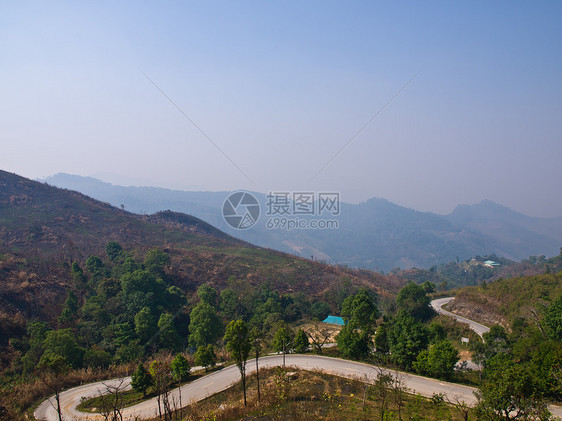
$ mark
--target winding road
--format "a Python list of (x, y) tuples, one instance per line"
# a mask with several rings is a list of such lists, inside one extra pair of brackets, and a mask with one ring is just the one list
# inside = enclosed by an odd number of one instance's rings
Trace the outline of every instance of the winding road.
[(454, 318), (460, 322), (468, 324), (470, 328), (476, 332), (481, 338), (485, 332), (489, 332), (490, 328), (481, 324), (466, 318), (442, 309), (442, 306), (454, 300), (454, 297), (446, 297), (437, 299), (431, 301), (431, 306), (440, 314), (446, 315)]
[[(455, 399), (464, 401), (469, 404), (477, 403), (474, 394), (476, 388), (456, 384), (406, 373), (393, 371), (362, 363), (335, 358), (313, 355), (286, 354), (286, 366), (307, 370), (320, 370), (333, 375), (370, 382), (374, 381), (380, 371), (400, 376), (411, 393), (418, 393), (427, 397), (441, 393), (447, 396), (451, 400)], [(211, 395), (222, 391), (239, 382), (240, 376), (237, 366), (233, 365), (198, 379), (172, 391), (170, 395), (170, 402), (179, 402), (181, 393), (181, 400), (183, 405), (201, 400)], [(75, 409), (83, 397), (92, 397), (100, 394), (105, 388), (104, 384), (118, 384), (122, 379), (115, 379), (108, 381), (89, 384), (81, 386), (62, 392), (60, 396), (63, 415), (64, 420), (103, 420), (99, 414), (86, 414)], [(158, 401), (154, 398), (122, 410), (123, 420), (145, 419), (157, 416)], [(34, 414), (36, 420), (57, 421), (59, 416), (54, 408), (54, 396), (40, 404)], [(440, 313), (450, 315), (479, 329), (477, 332), (485, 332), (486, 327), (477, 323), (445, 311), (440, 307), (453, 298), (445, 298), (432, 301), (432, 306)], [(284, 363), (281, 355), (264, 357), (260, 359), (260, 368), (280, 366)], [(549, 409), (556, 417), (562, 417), (562, 407), (550, 405)], [(247, 362), (247, 375), (255, 372), (255, 363), (253, 359)], [(129, 384), (131, 378), (125, 378), (122, 385)]]

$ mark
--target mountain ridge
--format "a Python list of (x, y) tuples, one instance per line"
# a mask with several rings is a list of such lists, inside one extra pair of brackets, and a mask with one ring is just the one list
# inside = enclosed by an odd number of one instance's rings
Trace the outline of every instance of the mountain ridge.
[[(477, 255), (496, 254), (514, 260), (520, 260), (532, 255), (556, 255), (562, 242), (562, 218), (540, 218), (526, 216), (489, 200), (484, 200), (474, 205), (459, 205), (448, 215), (420, 211), (395, 204), (383, 198), (372, 198), (359, 204), (341, 203), (341, 211), (338, 217), (339, 230), (296, 230), (289, 232), (267, 229), (263, 220), (250, 229), (241, 232), (230, 228), (224, 221), (221, 214), (222, 204), (230, 192), (192, 192), (154, 187), (126, 187), (113, 185), (96, 179), (64, 174), (60, 174), (40, 180), (61, 187), (71, 188), (118, 206), (123, 203), (126, 208), (138, 213), (154, 212), (166, 209), (192, 214), (231, 235), (257, 245), (307, 257), (313, 256), (331, 263), (388, 272), (395, 268), (428, 267), (460, 258), (465, 259)], [(252, 192), (265, 209), (266, 198), (264, 194)]]

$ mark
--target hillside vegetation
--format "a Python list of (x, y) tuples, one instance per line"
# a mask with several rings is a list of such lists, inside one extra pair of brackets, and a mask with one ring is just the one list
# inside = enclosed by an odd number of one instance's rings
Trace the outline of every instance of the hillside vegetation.
[(457, 290), (455, 300), (448, 306), (449, 310), (489, 325), (499, 323), (508, 328), (520, 318), (536, 320), (540, 312), (562, 294), (562, 271), (554, 273), (505, 279), (501, 279), (478, 286), (467, 287)]

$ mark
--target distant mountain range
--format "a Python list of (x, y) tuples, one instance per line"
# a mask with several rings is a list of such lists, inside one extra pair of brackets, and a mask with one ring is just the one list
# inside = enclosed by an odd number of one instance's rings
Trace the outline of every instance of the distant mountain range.
[(78, 191), (94, 198), (135, 213), (147, 214), (169, 209), (195, 216), (227, 233), (250, 243), (305, 257), (311, 257), (331, 263), (388, 272), (394, 268), (407, 269), (413, 267), (423, 268), (457, 259), (466, 259), (476, 255), (496, 254), (514, 260), (520, 260), (533, 255), (557, 256), (562, 243), (562, 218), (537, 218), (527, 216), (487, 200), (475, 205), (459, 205), (450, 215), (439, 215), (427, 212), (421, 212), (394, 204), (383, 199), (374, 198), (357, 205), (341, 203), (340, 214), (330, 219), (338, 220), (339, 229), (271, 229), (267, 227), (268, 217), (264, 216), (267, 199), (263, 193), (253, 193), (261, 205), (262, 216), (256, 225), (246, 230), (235, 230), (225, 222), (222, 213), (223, 203), (231, 192), (191, 192), (152, 187), (128, 187), (112, 185), (93, 178), (64, 174), (57, 175), (40, 180), (51, 185)]

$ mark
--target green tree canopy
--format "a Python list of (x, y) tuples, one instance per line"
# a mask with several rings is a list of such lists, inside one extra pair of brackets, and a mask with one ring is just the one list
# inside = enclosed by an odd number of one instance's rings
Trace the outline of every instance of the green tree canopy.
[(370, 352), (370, 337), (366, 332), (355, 329), (351, 325), (347, 325), (342, 328), (340, 332), (336, 337), (338, 348), (344, 356), (355, 359), (359, 359), (366, 358)]
[(208, 368), (213, 367), (216, 362), (216, 356), (213, 345), (210, 344), (206, 346), (200, 346), (197, 350), (195, 354), (195, 363), (205, 368), (205, 371), (208, 371)]
[(120, 260), (123, 256), (123, 249), (121, 245), (117, 242), (115, 241), (111, 241), (107, 243), (105, 251), (106, 251), (106, 254), (112, 262), (116, 262)]
[(413, 364), (414, 369), (421, 374), (442, 378), (450, 378), (453, 374), (455, 365), (459, 360), (459, 353), (448, 340), (442, 340), (444, 341), (437, 342), (430, 346), (428, 350), (424, 350), (419, 353), (416, 360)]
[(388, 331), (388, 335), (389, 349), (393, 359), (397, 364), (407, 369), (411, 368), (419, 353), (423, 350), (427, 348), (429, 340), (429, 335), (427, 329), (423, 324), (406, 314), (399, 314), (394, 319)]
[(171, 369), (172, 375), (176, 381), (185, 381), (188, 379), (190, 372), (190, 365), (187, 359), (181, 354), (177, 354), (174, 358), (171, 363)]
[(289, 351), (292, 347), (294, 336), (293, 332), (285, 326), (283, 326), (276, 331), (272, 344), (274, 351), (279, 352), (285, 352)]
[(300, 353), (304, 353), (308, 351), (310, 346), (308, 337), (302, 328), (297, 331), (297, 334), (295, 335), (294, 344), (294, 348), (295, 352)]
[(557, 299), (552, 302), (546, 310), (545, 315), (544, 321), (547, 328), (548, 334), (550, 338), (558, 341), (562, 341), (562, 294)]
[(426, 292), (422, 286), (412, 283), (411, 283), (400, 289), (397, 299), (397, 307), (399, 312), (412, 316), (415, 320), (422, 321), (426, 321), (434, 315), (434, 311), (430, 306), (430, 299), (426, 294)]
[(135, 332), (144, 344), (155, 335), (157, 330), (157, 324), (156, 320), (149, 307), (143, 307), (134, 317)]
[(131, 385), (134, 390), (143, 394), (143, 397), (145, 397), (148, 389), (153, 385), (153, 379), (149, 372), (147, 371), (142, 363), (140, 362), (132, 376), (131, 381)]
[(165, 268), (169, 265), (171, 260), (169, 255), (163, 251), (158, 248), (154, 248), (149, 250), (145, 257), (144, 264), (145, 269), (154, 275), (163, 277), (165, 274)]
[(494, 358), (501, 362), (494, 365), (494, 369), (487, 370), (486, 377), (478, 392), (478, 402), (477, 412), (481, 419), (499, 420), (534, 419), (547, 419), (548, 410), (544, 397), (544, 391), (531, 373), (526, 365), (509, 362), (501, 355)]
[(217, 298), (218, 294), (215, 288), (208, 284), (202, 284), (197, 290), (197, 294), (201, 302), (207, 303), (214, 307), (217, 306)]
[(191, 312), (189, 330), (190, 331), (189, 340), (191, 346), (198, 347), (216, 342), (221, 337), (223, 326), (221, 321), (216, 313), (216, 309), (206, 302), (199, 302)]
[(226, 345), (226, 349), (231, 355), (240, 371), (244, 395), (244, 403), (246, 406), (246, 363), (250, 353), (251, 347), (250, 337), (247, 325), (244, 321), (240, 320), (232, 321), (227, 325), (224, 337), (224, 341)]
[(362, 288), (354, 295), (347, 297), (342, 304), (342, 314), (346, 320), (351, 329), (359, 329), (369, 335), (374, 333), (377, 320), (380, 315), (380, 313), (376, 304), (376, 294), (364, 288)]
[(64, 358), (72, 368), (80, 368), (82, 365), (84, 350), (78, 346), (76, 339), (70, 329), (62, 329), (60, 330), (53, 330), (46, 333), (44, 344), (45, 349), (44, 354), (58, 355)]
[(174, 350), (178, 348), (181, 341), (181, 339), (176, 329), (174, 322), (174, 317), (169, 313), (165, 312), (161, 314), (161, 315), (157, 324), (160, 344), (164, 348)]

